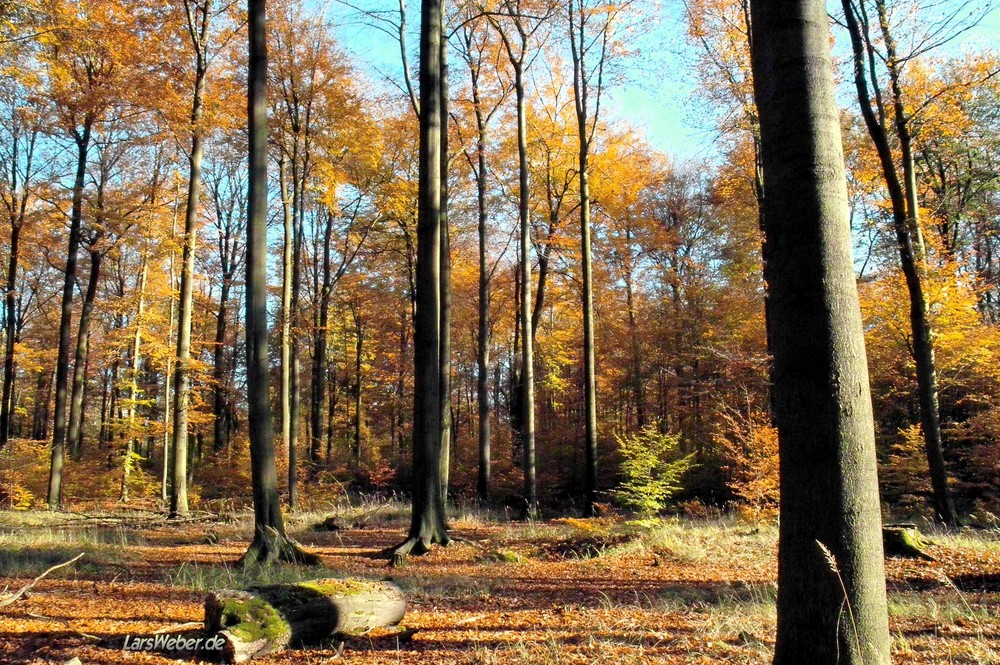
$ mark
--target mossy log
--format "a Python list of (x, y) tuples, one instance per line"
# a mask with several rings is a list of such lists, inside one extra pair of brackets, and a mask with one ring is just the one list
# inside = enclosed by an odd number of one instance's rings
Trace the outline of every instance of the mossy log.
[(211, 592), (205, 601), (205, 627), (210, 634), (218, 634), (224, 639), (223, 658), (229, 663), (239, 663), (296, 645), (317, 643), (337, 633), (350, 633), (399, 623), (405, 612), (405, 600), (400, 588), (389, 582), (354, 579), (322, 579), (307, 582), (256, 587), (245, 590), (222, 590)]
[(883, 543), (886, 556), (896, 556), (912, 558), (919, 558), (930, 561), (936, 561), (935, 557), (928, 553), (925, 548), (932, 543), (913, 525), (889, 525), (883, 527)]

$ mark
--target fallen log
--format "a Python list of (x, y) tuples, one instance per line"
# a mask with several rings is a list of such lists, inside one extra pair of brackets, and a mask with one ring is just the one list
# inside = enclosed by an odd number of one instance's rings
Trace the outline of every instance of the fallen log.
[(405, 599), (400, 588), (389, 582), (349, 578), (345, 579), (320, 579), (306, 582), (255, 587), (245, 590), (220, 590), (210, 593), (205, 601), (205, 624), (207, 633), (220, 636), (224, 641), (222, 657), (229, 663), (240, 663), (296, 645), (315, 644), (337, 633), (351, 633), (399, 623), (405, 612)]
[(932, 543), (914, 525), (908, 524), (888, 525), (883, 527), (883, 545), (886, 556), (895, 556), (911, 558), (919, 558), (930, 561), (936, 561), (935, 557), (928, 553), (925, 548)]

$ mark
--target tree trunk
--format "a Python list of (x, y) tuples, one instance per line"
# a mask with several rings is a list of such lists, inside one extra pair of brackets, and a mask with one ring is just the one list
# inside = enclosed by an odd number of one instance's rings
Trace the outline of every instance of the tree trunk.
[(191, 114), (192, 142), (189, 163), (190, 171), (184, 233), (179, 303), (178, 328), (174, 373), (172, 465), (169, 514), (171, 518), (184, 517), (188, 512), (187, 487), (188, 467), (188, 414), (191, 382), (190, 369), (190, 349), (192, 330), (194, 268), (197, 233), (203, 151), (203, 136), (202, 121), (207, 63), (202, 56), (202, 43), (194, 45), (198, 53), (194, 94)]
[(14, 358), (17, 322), (16, 311), (16, 281), (19, 262), (19, 244), (22, 225), (15, 220), (11, 220), (11, 228), (7, 278), (5, 286), (5, 311), (6, 315), (4, 323), (5, 335), (4, 361), (2, 395), (0, 399), (0, 451), (7, 444), (11, 426), (11, 405), (15, 376)]
[(353, 429), (354, 429), (354, 436), (352, 450), (352, 458), (355, 465), (360, 465), (361, 457), (361, 436), (362, 420), (361, 414), (362, 406), (362, 368), (364, 333), (364, 326), (360, 315), (360, 311), (356, 311), (354, 316), (355, 324), (355, 382), (354, 391), (355, 405)]
[(422, 7), (419, 80), (421, 105), (420, 117), (416, 287), (416, 305), (414, 344), (413, 492), (410, 530), (407, 539), (400, 545), (386, 550), (395, 565), (401, 564), (407, 555), (426, 553), (434, 543), (447, 544), (450, 540), (448, 536), (441, 475), (441, 453), (440, 330), (441, 318), (440, 285), (441, 241), (441, 132), (444, 119), (441, 114), (441, 70), (440, 61), (443, 15), (442, 0), (424, 0)]
[(404, 616), (406, 604), (401, 590), (392, 583), (349, 578), (345, 579), (326, 579), (253, 588), (246, 591), (224, 590), (210, 592), (205, 601), (205, 624), (207, 633), (219, 633), (226, 641), (223, 651), (225, 662), (238, 663), (281, 650), (291, 645), (315, 645), (335, 634), (361, 631), (398, 624)]
[(228, 303), (233, 274), (229, 269), (235, 267), (233, 263), (229, 263), (222, 279), (219, 303), (217, 313), (215, 341), (213, 352), (213, 451), (219, 452), (227, 448), (229, 443), (227, 421), (228, 404), (226, 379), (228, 375), (225, 359), (226, 355), (226, 342)]
[(531, 236), (529, 173), (525, 90), (522, 65), (518, 63), (515, 67), (515, 87), (517, 107), (517, 132), (519, 167), (519, 212), (520, 228), (519, 251), (521, 334), (520, 338), (521, 352), (521, 414), (519, 428), (522, 450), (522, 467), (524, 476), (525, 512), (529, 519), (537, 514), (536, 484), (533, 349), (534, 328), (532, 319), (531, 294), (531, 269), (530, 256)]
[[(450, 470), (452, 429), (451, 402), (451, 249), (448, 213), (448, 182), (449, 160), (448, 127), (448, 76), (447, 57), (448, 39), (443, 37), (440, 43), (440, 104), (439, 113), (441, 118), (440, 137), (440, 227), (441, 239), (440, 252), (441, 256), (440, 265), (440, 362), (441, 476), (442, 501), (447, 502)], [(442, 9), (442, 34), (444, 34), (444, 13)]]
[(753, 64), (756, 103), (760, 113), (765, 194), (764, 265), (772, 356), (771, 398), (779, 439), (781, 520), (779, 535), (776, 664), (889, 664), (890, 658), (873, 422), (861, 316), (853, 268), (846, 184), (838, 111), (835, 100), (827, 12), (821, 0), (752, 0)]
[(294, 452), (290, 447), (292, 423), (290, 418), (291, 406), (290, 396), (291, 378), (291, 359), (292, 281), (294, 229), (291, 205), (289, 198), (287, 183), (287, 167), (284, 152), (279, 155), (279, 180), (283, 219), (282, 269), (281, 370), (280, 398), (281, 406), (282, 441), (288, 463), (288, 505), (290, 510), (294, 510), (297, 502), (297, 470), (295, 466)]
[(80, 244), (83, 196), (88, 152), (94, 118), (88, 115), (84, 122), (82, 133), (76, 134), (77, 156), (77, 165), (73, 191), (70, 231), (68, 241), (67, 257), (61, 304), (59, 339), (55, 376), (55, 408), (47, 504), (50, 511), (60, 509), (62, 504), (62, 470), (65, 456), (67, 387), (71, 333), (73, 294), (75, 284), (78, 248)]
[(134, 453), (138, 447), (138, 436), (135, 428), (136, 423), (138, 392), (138, 376), (140, 369), (140, 356), (142, 336), (142, 323), (145, 307), (145, 293), (148, 275), (148, 261), (144, 253), (138, 288), (139, 294), (135, 320), (136, 324), (135, 332), (133, 336), (129, 393), (128, 437), (124, 454), (122, 469), (122, 479), (120, 491), (120, 502), (127, 503), (129, 499), (128, 485), (133, 462)]
[[(913, 168), (908, 121), (902, 99), (894, 45), (888, 26), (884, 3), (877, 2), (882, 35), (887, 48), (896, 131), (902, 154), (903, 178), (902, 183), (893, 157), (892, 149), (885, 123), (881, 91), (876, 87), (878, 118), (873, 109), (866, 72), (871, 47), (867, 16), (863, 3), (856, 7), (849, 2), (844, 2), (845, 19), (851, 39), (854, 62), (855, 85), (863, 118), (879, 158), (883, 176), (890, 198), (895, 236), (909, 298), (911, 332), (913, 338), (911, 351), (916, 367), (920, 416), (933, 489), (935, 509), (938, 519), (949, 524), (958, 524), (958, 519), (947, 484), (947, 472), (943, 456), (933, 338), (923, 289), (920, 265), (924, 258), (923, 244), (919, 226), (915, 176)], [(871, 86), (878, 85), (873, 70)]]
[(491, 277), (487, 261), (487, 248), (489, 239), (487, 198), (486, 125), (478, 87), (478, 74), (472, 77), (472, 93), (477, 125), (477, 140), (476, 149), (477, 167), (474, 171), (477, 185), (479, 264), (477, 364), (478, 437), (479, 461), (477, 481), (477, 496), (481, 502), (489, 501), (491, 471), (490, 408), (489, 364), (490, 360), (489, 334), (490, 288)]
[(310, 417), (311, 430), (310, 434), (309, 461), (315, 472), (320, 468), (324, 429), (323, 409), (326, 401), (326, 384), (325, 377), (327, 362), (327, 354), (330, 298), (332, 286), (331, 257), (331, 246), (333, 227), (333, 213), (327, 210), (323, 239), (322, 282), (317, 292), (319, 312), (317, 325), (314, 330), (313, 345)]
[[(592, 136), (589, 127), (590, 122), (588, 105), (589, 89), (585, 57), (589, 50), (585, 28), (587, 15), (580, 0), (578, 20), (571, 0), (568, 5), (570, 35), (574, 68), (574, 96), (577, 122), (579, 149), (579, 183), (580, 205), (583, 331), (585, 434), (585, 492), (584, 515), (590, 517), (594, 515), (597, 479), (597, 430), (592, 265), (590, 203), (589, 186), (589, 151)], [(604, 53), (602, 48), (598, 57), (604, 59)], [(607, 44), (606, 32), (602, 43)], [(597, 86), (602, 85), (598, 78)]]
[(267, 173), (266, 169), (267, 115), (266, 79), (267, 75), (265, 0), (248, 0), (248, 49), (249, 57), (248, 80), (249, 156), (246, 291), (246, 340), (249, 425), (252, 491), (254, 510), (254, 539), (240, 561), (244, 566), (265, 565), (280, 561), (316, 564), (319, 557), (305, 552), (285, 534), (278, 493), (268, 381), (268, 338), (266, 305), (267, 213)]
[(83, 453), (79, 443), (81, 439), (87, 362), (89, 353), (90, 323), (100, 275), (102, 252), (92, 248), (89, 252), (91, 261), (87, 287), (80, 315), (77, 342), (75, 352), (67, 435), (67, 443), (72, 450), (74, 459), (79, 459)]

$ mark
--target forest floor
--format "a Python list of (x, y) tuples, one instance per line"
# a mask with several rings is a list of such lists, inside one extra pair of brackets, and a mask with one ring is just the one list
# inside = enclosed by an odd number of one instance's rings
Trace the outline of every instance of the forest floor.
[[(454, 516), (451, 531), (460, 541), (392, 569), (372, 555), (403, 538), (407, 511), (395, 505), (371, 505), (338, 510), (344, 529), (318, 532), (310, 527), (332, 513), (300, 515), (290, 519), (289, 532), (323, 559), (323, 568), (282, 567), (255, 577), (232, 566), (248, 543), (249, 529), (242, 521), (209, 519), (167, 526), (155, 513), (0, 513), (0, 587), (15, 591), (52, 565), (84, 552), (84, 558), (40, 581), (28, 596), (0, 610), (0, 663), (64, 663), (77, 656), (84, 665), (132, 663), (162, 664), (197, 660), (195, 653), (125, 651), (126, 640), (162, 633), (198, 636), (206, 589), (347, 575), (394, 579), (406, 592), (408, 604), (404, 631), (381, 631), (310, 649), (289, 651), (260, 659), (261, 663), (483, 663), (487, 664), (606, 663), (769, 663), (774, 634), (776, 527), (727, 519), (633, 521), (565, 519), (531, 523), (492, 520), (475, 513)], [(936, 543), (928, 549), (938, 561), (887, 559), (891, 627), (895, 662), (1000, 664), (1000, 531), (930, 532)]]

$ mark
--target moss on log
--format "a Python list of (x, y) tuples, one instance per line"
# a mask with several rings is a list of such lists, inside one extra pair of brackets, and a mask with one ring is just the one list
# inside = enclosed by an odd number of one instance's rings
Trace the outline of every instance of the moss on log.
[(359, 579), (322, 579), (307, 582), (254, 587), (247, 590), (222, 590), (211, 592), (205, 601), (205, 626), (209, 634), (218, 634), (224, 639), (223, 658), (229, 663), (239, 663), (299, 644), (315, 644), (337, 633), (348, 633), (397, 624), (405, 614), (405, 600), (401, 590), (392, 583)]
[(936, 558), (926, 551), (926, 547), (932, 543), (912, 525), (890, 525), (883, 527), (883, 543), (886, 556), (895, 556), (913, 558), (919, 558), (930, 561), (936, 561)]

